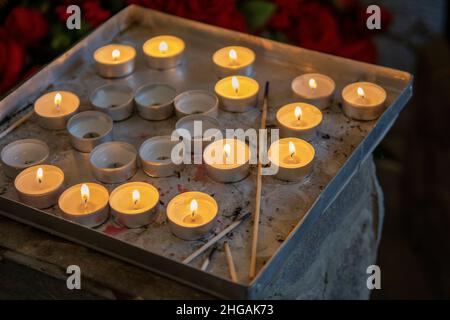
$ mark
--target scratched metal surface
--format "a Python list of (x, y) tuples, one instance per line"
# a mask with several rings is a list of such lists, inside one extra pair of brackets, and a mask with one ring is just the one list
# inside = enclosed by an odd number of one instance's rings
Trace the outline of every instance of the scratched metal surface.
[[(342, 114), (339, 104), (339, 92), (346, 84), (359, 80), (373, 81), (384, 87), (388, 94), (387, 105), (392, 106), (403, 92), (407, 92), (411, 85), (411, 75), (400, 71), (359, 63), (200, 24), (135, 7), (130, 7), (105, 24), (87, 38), (0, 102), (0, 116), (4, 119), (2, 127), (6, 127), (10, 122), (9, 117), (25, 106), (46, 91), (65, 89), (72, 90), (80, 96), (83, 110), (89, 109), (88, 96), (96, 87), (109, 82), (125, 83), (135, 89), (145, 83), (166, 83), (176, 88), (178, 93), (191, 89), (213, 90), (217, 78), (214, 74), (211, 58), (214, 51), (226, 45), (241, 44), (253, 49), (257, 55), (254, 77), (262, 87), (266, 80), (270, 81), (268, 127), (273, 126), (276, 111), (280, 106), (296, 100), (290, 88), (291, 79), (304, 72), (320, 72), (331, 76), (337, 84), (335, 104), (324, 112), (324, 120), (318, 137), (313, 143), (316, 153), (313, 172), (305, 181), (298, 183), (281, 182), (271, 177), (264, 177), (258, 263), (259, 269), (273, 256), (294, 228), (299, 226), (306, 213), (312, 209), (318, 198), (355, 150), (375, 127), (377, 122), (358, 122), (350, 120)], [(234, 213), (253, 211), (256, 169), (246, 180), (233, 184), (215, 183), (207, 177), (203, 165), (187, 165), (180, 175), (167, 178), (150, 178), (140, 169), (132, 181), (148, 181), (160, 190), (161, 202), (157, 216), (152, 224), (138, 229), (127, 229), (119, 227), (111, 219), (97, 229), (106, 235), (176, 261), (180, 261), (199, 247), (207, 239), (191, 242), (180, 240), (171, 234), (166, 222), (165, 209), (169, 200), (183, 190), (196, 190), (206, 192), (214, 196), (220, 207), (219, 219), (215, 232), (219, 231), (229, 224)], [(67, 185), (94, 180), (88, 168), (88, 155), (77, 152), (70, 146), (67, 131), (53, 132), (41, 129), (34, 118), (0, 141), (0, 149), (13, 140), (27, 138), (39, 138), (49, 145), (51, 151), (50, 162), (65, 170)], [(97, 75), (91, 57), (93, 50), (109, 41), (131, 44), (139, 51), (136, 71), (128, 77), (116, 80), (103, 79)], [(186, 43), (185, 61), (179, 68), (165, 71), (154, 71), (145, 66), (141, 47), (145, 40), (158, 34), (172, 34), (182, 37)], [(170, 134), (175, 127), (175, 117), (162, 121), (147, 121), (134, 114), (130, 119), (114, 123), (114, 139), (128, 141), (138, 148), (145, 139), (153, 136)], [(239, 283), (246, 286), (250, 284), (248, 277), (251, 236), (251, 222), (247, 221), (232, 234), (229, 240), (237, 266)], [(260, 112), (256, 109), (244, 114), (234, 114), (220, 111), (219, 118), (222, 128), (258, 128)], [(214, 256), (209, 273), (224, 279), (229, 279), (224, 252), (220, 251)], [(18, 201), (11, 180), (0, 174), (0, 190), (4, 198)], [(375, 138), (380, 139), (398, 114), (400, 108), (390, 114)], [(58, 217), (58, 208), (54, 207), (45, 211)], [(194, 261), (193, 266), (199, 267), (201, 258)], [(106, 185), (110, 192), (116, 185)], [(331, 200), (333, 195), (326, 195)]]

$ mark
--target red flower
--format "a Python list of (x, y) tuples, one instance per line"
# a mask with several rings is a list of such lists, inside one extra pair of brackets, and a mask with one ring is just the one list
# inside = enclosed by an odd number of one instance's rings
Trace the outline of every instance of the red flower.
[(67, 6), (65, 5), (59, 5), (55, 8), (55, 12), (58, 18), (61, 22), (66, 23), (67, 19), (69, 18), (70, 14), (67, 13)]
[(48, 27), (47, 21), (39, 10), (31, 8), (27, 8), (22, 6), (17, 6), (7, 16), (5, 25), (13, 37), (25, 46), (31, 46), (37, 43), (47, 35)]
[(87, 0), (83, 2), (82, 7), (82, 11), (84, 19), (93, 27), (97, 26), (101, 23), (106, 20), (111, 16), (111, 12), (102, 8), (99, 1), (97, 0)]
[(361, 39), (351, 42), (346, 43), (342, 43), (341, 48), (337, 52), (338, 55), (348, 58), (362, 61), (370, 63), (375, 63), (378, 58), (377, 48), (373, 42), (370, 38), (361, 38)]
[(24, 52), (22, 46), (18, 43), (16, 39), (9, 37), (5, 29), (0, 27), (0, 93), (4, 92), (11, 88), (20, 78), (20, 74), (24, 63)]

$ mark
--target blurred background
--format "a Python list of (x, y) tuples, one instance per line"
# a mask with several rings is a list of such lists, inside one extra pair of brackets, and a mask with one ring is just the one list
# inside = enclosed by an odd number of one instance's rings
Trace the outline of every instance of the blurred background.
[[(319, 51), (405, 70), (415, 75), (414, 97), (399, 118), (395, 126), (375, 152), (378, 173), (385, 195), (386, 215), (378, 262), (382, 271), (382, 290), (375, 290), (372, 299), (434, 299), (450, 298), (450, 172), (450, 125), (450, 87), (449, 6), (446, 0), (399, 0), (395, 1), (335, 0), (114, 0), (107, 1), (91, 0), (43, 1), (0, 0), (0, 98), (118, 11), (132, 3), (222, 27), (249, 33)], [(378, 4), (382, 9), (382, 30), (367, 30), (366, 25), (366, 9), (368, 4)], [(82, 30), (67, 31), (66, 26), (66, 7), (71, 4), (79, 5), (82, 12)]]

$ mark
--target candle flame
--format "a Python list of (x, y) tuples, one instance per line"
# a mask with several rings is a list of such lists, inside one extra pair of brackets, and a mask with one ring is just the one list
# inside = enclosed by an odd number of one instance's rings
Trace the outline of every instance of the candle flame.
[(239, 82), (237, 77), (235, 76), (233, 76), (231, 80), (232, 87), (234, 90), (236, 94), (238, 94), (239, 88)]
[(302, 110), (300, 106), (296, 106), (295, 111), (294, 109), (295, 118), (298, 120), (300, 120), (302, 116)]
[(115, 48), (112, 52), (112, 58), (115, 62), (116, 61), (120, 58), (121, 52), (120, 54), (120, 50), (116, 49)]
[(140, 192), (136, 189), (134, 189), (132, 193), (132, 199), (135, 206), (136, 206), (140, 199)]
[(159, 51), (164, 54), (165, 53), (168, 51), (168, 45), (166, 41), (161, 41), (159, 45)]
[(62, 100), (62, 95), (58, 92), (57, 94), (56, 92), (54, 99), (54, 103), (57, 109), (58, 109), (59, 111)]
[(43, 179), (43, 170), (40, 166), (37, 170), (36, 175), (36, 179), (39, 184), (41, 184)]
[(80, 191), (81, 195), (82, 203), (85, 205), (83, 206), (87, 206), (87, 204), (89, 200), (90, 196), (90, 193), (89, 188), (87, 184), (82, 184)]
[(365, 90), (364, 92), (363, 88), (359, 87), (357, 89), (357, 93), (359, 97), (364, 98), (365, 98)]
[(228, 143), (224, 145), (223, 150), (226, 157), (228, 158), (231, 152), (231, 147)]
[(311, 89), (316, 89), (317, 87), (317, 83), (315, 79), (313, 78), (309, 79), (309, 80), (308, 84)]
[(192, 199), (190, 203), (190, 209), (192, 217), (194, 217), (195, 214), (197, 209), (198, 209), (198, 204), (196, 200), (194, 199)]
[(296, 151), (296, 149), (294, 143), (291, 141), (289, 141), (289, 152), (291, 157), (293, 157)]
[(232, 49), (230, 49), (229, 53), (229, 57), (232, 62), (232, 63), (236, 63), (237, 61), (237, 54), (236, 50)]

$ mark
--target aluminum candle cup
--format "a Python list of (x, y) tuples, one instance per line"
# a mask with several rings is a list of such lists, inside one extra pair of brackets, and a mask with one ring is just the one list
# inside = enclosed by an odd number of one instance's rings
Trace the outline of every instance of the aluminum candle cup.
[(126, 76), (130, 74), (134, 71), (135, 64), (136, 50), (132, 46), (117, 44), (110, 44), (103, 47), (97, 49), (94, 53), (93, 57), (96, 63), (98, 70), (100, 76), (107, 78), (115, 78), (122, 77)]
[(13, 179), (23, 170), (29, 167), (44, 163), (48, 160), (49, 154), (49, 149), (46, 143), (40, 140), (34, 139), (25, 139), (12, 142), (4, 147), (1, 152), (1, 159), (4, 172), (8, 177)]
[(307, 142), (303, 140), (295, 138), (285, 138), (275, 141), (269, 148), (268, 154), (271, 165), (278, 167), (278, 171), (275, 176), (279, 179), (287, 181), (299, 181), (303, 179), (311, 172), (315, 153), (313, 146)]
[(220, 49), (214, 53), (213, 58), (214, 65), (216, 74), (221, 78), (236, 75), (251, 76), (253, 69), (253, 64), (255, 60), (255, 53), (250, 49), (245, 47), (239, 46), (231, 46)]
[(176, 90), (170, 86), (161, 84), (148, 84), (141, 87), (136, 91), (134, 99), (139, 115), (143, 118), (149, 120), (162, 120), (170, 117), (173, 112), (173, 101), (176, 95)]
[(224, 183), (235, 182), (239, 181), (247, 177), (250, 168), (249, 164), (250, 154), (250, 149), (246, 143), (237, 139), (222, 139), (214, 142), (208, 145), (203, 153), (203, 157), (207, 173), (210, 178), (218, 182)]
[(147, 63), (150, 68), (162, 70), (173, 68), (181, 63), (185, 47), (185, 44), (183, 40), (177, 37), (168, 35), (162, 35), (150, 39), (145, 42), (143, 46), (143, 51), (145, 55)]
[(30, 206), (40, 209), (48, 208), (56, 204), (60, 195), (64, 188), (64, 173), (60, 168), (50, 165), (41, 165), (30, 167), (19, 173), (15, 179), (14, 185), (18, 194), (20, 201)]
[(94, 108), (98, 111), (106, 113), (115, 121), (120, 121), (125, 119), (131, 116), (134, 108), (133, 101), (133, 90), (129, 87), (125, 85), (117, 84), (107, 84), (98, 88), (92, 93), (90, 97), (90, 101)]
[(95, 227), (102, 224), (108, 219), (109, 211), (109, 207), (108, 203), (109, 199), (109, 192), (104, 186), (94, 183), (84, 183), (75, 185), (65, 190), (59, 198), (58, 203), (61, 212), (61, 216), (66, 219), (89, 227)]
[(365, 121), (377, 119), (383, 112), (385, 108), (385, 104), (387, 96), (386, 91), (381, 87), (373, 83), (365, 82), (358, 82), (346, 86), (342, 92), (344, 114), (352, 119)]
[(333, 96), (335, 89), (335, 84), (334, 80), (327, 76), (322, 74), (316, 73), (311, 73), (307, 74), (304, 74), (297, 77), (292, 81), (291, 87), (295, 94), (299, 97), (301, 101), (311, 104), (317, 107), (322, 110), (328, 108), (332, 104)]
[(156, 212), (159, 201), (159, 194), (157, 189), (153, 186), (147, 183), (141, 182), (131, 182), (119, 186), (112, 191), (109, 202), (111, 208), (111, 212), (116, 221), (120, 224), (129, 228), (138, 228), (148, 224), (151, 222)]
[(312, 105), (304, 103), (291, 103), (282, 107), (277, 111), (276, 116), (277, 124), (280, 131), (280, 137), (294, 137), (306, 140), (311, 140), (315, 138), (317, 134), (317, 129), (321, 123), (323, 118), (322, 112), (319, 109)]
[[(222, 136), (220, 129), (220, 124), (215, 118), (200, 114), (194, 114), (196, 115), (191, 115), (181, 118), (176, 124), (176, 130), (180, 136), (183, 136), (183, 142), (185, 146), (185, 150), (189, 148), (192, 154), (202, 155), (203, 149), (213, 141), (220, 139)], [(182, 135), (185, 130), (188, 136)], [(197, 122), (200, 126), (195, 126)]]
[(148, 139), (142, 144), (139, 150), (139, 156), (144, 172), (151, 177), (167, 177), (175, 174), (183, 169), (183, 164), (176, 164), (172, 162), (171, 156), (172, 150), (177, 143), (172, 141), (170, 136), (157, 136)]
[(218, 205), (214, 198), (207, 194), (200, 192), (185, 192), (174, 197), (169, 203), (167, 207), (167, 216), (170, 228), (173, 234), (178, 237), (185, 240), (196, 240), (203, 237), (209, 233), (215, 225), (218, 212)]
[(215, 86), (215, 93), (219, 96), (221, 108), (227, 111), (234, 112), (245, 112), (250, 110), (257, 105), (258, 99), (259, 85), (257, 81), (251, 78), (242, 76), (231, 76), (218, 81)]
[(67, 128), (72, 146), (80, 152), (89, 152), (99, 144), (112, 140), (113, 132), (112, 133), (113, 125), (113, 120), (107, 114), (96, 111), (84, 111), (74, 116), (68, 121)]
[(208, 91), (202, 90), (191, 90), (182, 93), (177, 96), (174, 101), (174, 104), (177, 117), (180, 118), (188, 115), (197, 114), (202, 114), (216, 118), (217, 118), (218, 114), (218, 109), (219, 101), (216, 95)]
[(45, 94), (35, 101), (34, 110), (38, 118), (38, 121), (41, 127), (53, 130), (61, 130), (66, 128), (66, 124), (69, 118), (74, 115), (78, 111), (80, 104), (79, 98), (73, 93), (66, 91), (54, 91)]
[(93, 174), (96, 179), (104, 183), (118, 183), (123, 182), (133, 177), (137, 169), (137, 153), (135, 148), (131, 144), (120, 141), (113, 141), (111, 142), (107, 142), (99, 145), (92, 150), (89, 157), (91, 169)]

